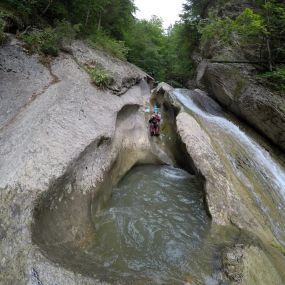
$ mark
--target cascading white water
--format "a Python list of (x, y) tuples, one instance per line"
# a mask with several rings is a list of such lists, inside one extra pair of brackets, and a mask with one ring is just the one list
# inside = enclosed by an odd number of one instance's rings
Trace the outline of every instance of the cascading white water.
[[(203, 126), (212, 138), (214, 144), (219, 147), (220, 151), (231, 167), (236, 176), (241, 180), (243, 184), (250, 192), (270, 222), (273, 231), (280, 241), (285, 244), (284, 228), (285, 214), (284, 216), (285, 204), (285, 169), (271, 154), (256, 141), (229, 119), (218, 104), (204, 92), (197, 89), (192, 91), (184, 89), (175, 89), (171, 94), (183, 105), (185, 110), (195, 117)], [(263, 202), (269, 197), (274, 201), (273, 203), (278, 213), (277, 214), (282, 219), (277, 218), (273, 219), (272, 209)], [(240, 168), (240, 159), (246, 166)]]
[[(220, 116), (214, 115), (207, 113), (199, 108), (194, 102), (191, 97), (191, 92), (188, 96), (178, 91), (174, 91), (174, 94), (179, 101), (185, 106), (198, 115), (210, 122), (215, 124), (236, 138), (237, 142), (243, 145), (250, 153), (254, 154), (253, 161), (261, 168), (263, 168), (266, 173), (271, 173), (267, 176), (271, 178), (272, 186), (279, 190), (285, 200), (285, 170), (280, 167), (272, 158), (268, 152), (252, 139), (237, 126), (226, 118)], [(204, 96), (205, 96), (204, 92), (200, 90), (194, 90)], [(208, 99), (212, 104), (216, 104), (212, 99), (208, 97)]]

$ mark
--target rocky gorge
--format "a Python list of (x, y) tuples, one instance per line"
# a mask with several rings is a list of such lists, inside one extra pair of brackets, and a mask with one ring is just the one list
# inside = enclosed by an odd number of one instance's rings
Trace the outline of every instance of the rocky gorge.
[[(279, 103), (270, 108), (256, 94), (261, 92), (251, 82), (233, 83), (237, 78), (232, 71), (225, 72), (224, 66), (201, 61), (198, 70), (197, 84), (225, 106), (226, 111), (203, 90), (174, 89), (163, 82), (152, 90), (153, 79), (137, 67), (94, 49), (80, 41), (74, 41), (56, 58), (47, 64), (43, 64), (38, 56), (29, 54), (21, 42), (11, 36), (8, 42), (0, 47), (0, 100), (0, 284), (62, 285), (81, 284), (240, 284), (248, 285), (284, 284), (285, 247), (285, 202), (284, 111)], [(169, 280), (149, 277), (127, 279), (124, 273), (117, 279), (96, 270), (96, 261), (90, 253), (98, 234), (93, 216), (106, 208), (119, 182), (137, 165), (151, 165), (155, 168), (167, 165), (186, 170), (188, 174), (179, 174), (166, 168), (159, 184), (166, 186), (167, 175), (177, 176), (192, 175), (197, 181), (190, 187), (196, 187), (199, 194), (194, 206), (198, 203), (196, 215), (201, 212), (202, 220), (192, 222), (189, 235), (184, 244), (193, 242), (194, 237), (202, 242), (195, 244), (197, 252), (189, 251), (190, 259), (203, 260), (191, 275)], [(163, 118), (161, 139), (153, 139), (148, 135), (147, 121), (152, 103), (158, 104)], [(101, 66), (112, 78), (112, 84), (104, 89), (93, 86), (85, 66)], [(276, 147), (254, 130), (252, 125), (281, 148)], [(176, 219), (175, 225), (188, 224), (187, 220)], [(247, 119), (249, 126), (228, 111)], [(175, 247), (169, 256), (177, 257)], [(275, 113), (264, 112), (262, 107)], [(200, 225), (206, 223), (206, 227), (201, 230)], [(203, 272), (205, 263), (209, 268)], [(196, 235), (191, 236), (191, 228)], [(185, 201), (184, 196), (178, 202)]]

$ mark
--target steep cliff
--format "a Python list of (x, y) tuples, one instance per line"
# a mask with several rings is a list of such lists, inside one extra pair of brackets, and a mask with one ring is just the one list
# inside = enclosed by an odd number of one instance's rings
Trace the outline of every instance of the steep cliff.
[[(197, 75), (196, 82), (199, 87), (207, 90), (209, 94), (229, 110), (247, 122), (281, 148), (285, 151), (285, 100), (284, 91), (276, 91), (271, 88), (266, 80), (259, 76), (260, 71), (265, 70), (268, 66), (268, 51), (266, 47), (264, 37), (254, 38), (253, 42), (250, 38), (242, 39), (239, 34), (233, 32), (231, 35), (231, 40), (227, 42), (222, 41), (217, 38), (208, 41), (206, 45), (200, 45), (199, 51), (200, 55), (194, 54), (194, 60), (197, 65)], [(242, 13), (247, 7), (259, 13), (260, 7), (256, 1), (229, 1), (222, 2), (218, 1), (212, 1), (208, 6), (206, 15), (208, 16), (210, 12), (220, 17), (227, 17), (233, 20)]]

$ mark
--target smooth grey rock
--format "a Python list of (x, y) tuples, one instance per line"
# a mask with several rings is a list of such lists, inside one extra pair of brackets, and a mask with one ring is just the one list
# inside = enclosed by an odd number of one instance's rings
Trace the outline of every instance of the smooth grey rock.
[(11, 119), (23, 108), (31, 102), (47, 88), (52, 84), (54, 79), (47, 68), (40, 64), (36, 55), (28, 55), (22, 47), (20, 42), (12, 38), (9, 43), (2, 45), (0, 49), (0, 78), (1, 82), (0, 89), (0, 128)]
[[(150, 95), (150, 88), (144, 80), (145, 73), (127, 63), (113, 59), (100, 53), (100, 59), (84, 45), (77, 42), (76, 46), (90, 51), (86, 60), (98, 60), (111, 73), (116, 73), (117, 84), (121, 89), (126, 88), (120, 97), (116, 96), (109, 90), (101, 90), (91, 84), (89, 76), (78, 62), (75, 55), (61, 53), (59, 57), (54, 59), (49, 69), (39, 63), (37, 57), (26, 54), (18, 41), (13, 40), (0, 48), (1, 60), (1, 76), (0, 80), (1, 96), (1, 114), (9, 114), (1, 117), (0, 144), (0, 284), (10, 285), (27, 284), (31, 285), (40, 284), (48, 285), (61, 284), (105, 284), (76, 266), (72, 266), (75, 256), (84, 254), (84, 248), (89, 245), (94, 228), (90, 219), (90, 204), (105, 185), (117, 180), (131, 167), (137, 162), (152, 163), (160, 162), (160, 158), (152, 152), (143, 111)], [(104, 193), (98, 196), (97, 208), (101, 205), (110, 193)], [(133, 84), (124, 85), (125, 75)], [(55, 251), (56, 243), (62, 245)], [(30, 101), (32, 94), (38, 94)], [(62, 252), (64, 256), (57, 256)]]
[(74, 41), (69, 47), (73, 56), (76, 60), (82, 67), (87, 66), (98, 68), (102, 68), (113, 78), (113, 82), (108, 88), (115, 94), (120, 95), (127, 91), (130, 87), (136, 84), (144, 78), (153, 79), (140, 69), (134, 65), (125, 61), (115, 58), (104, 52), (99, 50), (96, 50), (83, 43), (82, 41)]
[(196, 120), (189, 115), (181, 111), (177, 117), (177, 129), (182, 140), (186, 145), (187, 150), (194, 162), (199, 172), (205, 177), (206, 181), (205, 187), (207, 203), (208, 207), (214, 222), (224, 225), (228, 223), (230, 218), (227, 206), (230, 202), (229, 201), (231, 195), (231, 186), (229, 178), (225, 171), (224, 166), (218, 155), (214, 150), (210, 138), (203, 130), (196, 121)]

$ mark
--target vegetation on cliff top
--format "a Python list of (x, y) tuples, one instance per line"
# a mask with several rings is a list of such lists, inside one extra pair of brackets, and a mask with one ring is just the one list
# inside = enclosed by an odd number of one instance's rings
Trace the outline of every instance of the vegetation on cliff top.
[(26, 43), (28, 49), (32, 52), (56, 56), (65, 41), (77, 37), (86, 39), (90, 45), (108, 52), (121, 59), (126, 59), (139, 66), (159, 80), (171, 81), (179, 86), (190, 76), (191, 66), (185, 64), (185, 58), (190, 58), (186, 42), (180, 35), (184, 35), (182, 25), (177, 24), (166, 33), (163, 27), (161, 19), (155, 16), (149, 21), (135, 19), (134, 14), (136, 8), (132, 0), (56, 0), (35, 0), (31, 1), (13, 0), (2, 0), (0, 6), (0, 41), (4, 40), (4, 31), (15, 33)]
[[(155, 16), (150, 20), (138, 20), (133, 16), (136, 9), (133, 0), (35, 0), (31, 1), (13, 0), (2, 0), (0, 6), (0, 42), (4, 42), (5, 36), (4, 31), (16, 33), (25, 41), (29, 51), (56, 56), (65, 41), (78, 37), (87, 39), (92, 46), (106, 51), (121, 59), (126, 59), (142, 68), (159, 80), (163, 80), (177, 86), (184, 85), (191, 76), (193, 72), (192, 56), (194, 51), (198, 51), (208, 58), (211, 45), (215, 43), (222, 47), (229, 46), (241, 49), (249, 61), (258, 61), (264, 64), (265, 77), (279, 82), (284, 81), (283, 65), (285, 60), (285, 6), (282, 0), (260, 0), (252, 1), (251, 7), (239, 5), (234, 0), (185, 0), (182, 14), (179, 21), (165, 31), (161, 19)], [(226, 8), (234, 4), (238, 9), (232, 9), (235, 13), (230, 13)]]
[[(188, 30), (193, 33), (193, 26), (196, 40), (201, 48), (200, 53), (207, 58), (217, 55), (217, 50), (223, 53), (228, 48), (238, 51), (243, 61), (259, 63), (260, 71), (265, 73), (263, 77), (274, 83), (269, 85), (282, 92), (284, 91), (284, 83), (285, 78), (284, 74), (285, 54), (285, 3), (281, 0), (259, 0), (251, 1), (251, 5), (247, 2), (236, 3), (236, 1), (230, 0), (218, 0), (214, 1), (204, 0), (186, 0), (184, 7), (184, 14), (182, 15), (183, 23)], [(194, 42), (191, 47), (195, 46)]]

